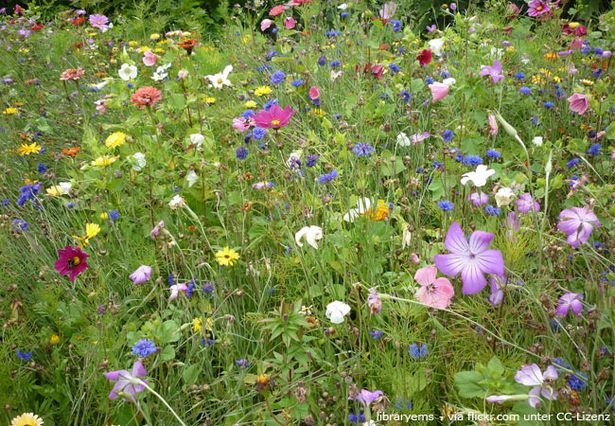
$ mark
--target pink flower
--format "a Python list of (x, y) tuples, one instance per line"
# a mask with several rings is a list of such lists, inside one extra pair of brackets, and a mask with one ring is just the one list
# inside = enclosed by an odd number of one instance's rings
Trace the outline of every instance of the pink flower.
[(581, 317), (581, 313), (583, 308), (582, 301), (584, 297), (582, 294), (569, 292), (560, 297), (556, 311), (556, 316), (566, 317), (570, 310), (579, 317)]
[(146, 381), (141, 379), (142, 377), (146, 377), (147, 373), (141, 361), (142, 360), (136, 360), (133, 365), (132, 373), (126, 370), (117, 370), (104, 373), (105, 379), (116, 382), (112, 390), (109, 395), (109, 400), (115, 400), (120, 394), (134, 403), (136, 394), (145, 390)]
[(319, 89), (315, 86), (311, 86), (313, 87), (310, 87), (308, 95), (311, 100), (314, 100), (319, 99), (320, 95)]
[(86, 72), (83, 68), (77, 68), (75, 69), (67, 69), (63, 71), (61, 75), (60, 80), (64, 81), (68, 81), (70, 80), (74, 81), (79, 80), (81, 76)]
[(255, 124), (259, 127), (264, 128), (271, 128), (278, 129), (289, 124), (290, 120), (295, 113), (289, 105), (283, 109), (276, 104), (272, 106), (269, 110), (262, 110), (255, 114), (254, 117)]
[(412, 135), (411, 138), (412, 143), (415, 145), (430, 137), (430, 133), (428, 132), (422, 132), (424, 133), (416, 134)]
[(432, 103), (434, 103), (442, 99), (448, 95), (449, 93), (449, 86), (443, 83), (438, 82), (434, 82), (434, 83), (428, 85), (429, 89), (431, 90), (432, 98)]
[(502, 73), (502, 65), (497, 59), (492, 66), (486, 65), (482, 65), (479, 74), (481, 76), (487, 76), (491, 77), (493, 83), (497, 83), (499, 80), (504, 79), (504, 75)]
[(567, 243), (576, 248), (580, 245), (585, 244), (588, 240), (594, 226), (600, 227), (601, 225), (594, 212), (587, 207), (581, 208), (577, 207), (563, 210), (559, 215), (560, 221), (557, 226), (558, 230), (566, 234), (567, 236)]
[(150, 232), (150, 237), (153, 239), (155, 239), (158, 235), (161, 229), (162, 229), (165, 227), (165, 223), (162, 219)]
[(136, 285), (141, 284), (147, 282), (151, 278), (152, 270), (150, 266), (145, 265), (141, 265), (140, 267), (136, 269), (133, 273), (128, 276)]
[(545, 1), (539, 0), (532, 0), (528, 5), (529, 9), (528, 10), (528, 15), (531, 17), (536, 17), (545, 14), (549, 13), (551, 10), (549, 6)]
[(284, 25), (286, 29), (291, 29), (295, 28), (296, 22), (294, 18), (292, 17), (286, 17), (284, 20)]
[(89, 255), (81, 250), (81, 248), (74, 246), (66, 246), (58, 251), (58, 259), (54, 265), (55, 269), (63, 276), (68, 275), (71, 283), (75, 281), (76, 277), (86, 270), (88, 266), (87, 260)]
[(498, 126), (496, 118), (493, 114), (489, 114), (488, 119), (488, 121), (490, 129), (490, 135), (495, 137), (498, 133)]
[(283, 5), (276, 5), (278, 6), (274, 6), (269, 12), (269, 16), (277, 16), (285, 12), (285, 6)]
[(180, 292), (185, 294), (186, 295), (188, 290), (188, 286), (185, 284), (175, 284), (168, 287), (171, 292), (171, 294), (169, 298), (169, 301), (174, 300), (178, 297)]
[(437, 268), (434, 266), (427, 266), (416, 271), (414, 278), (421, 286), (417, 291), (415, 296), (417, 300), (426, 305), (434, 308), (443, 309), (447, 308), (450, 304), (451, 300), (454, 295), (454, 290), (452, 285), (448, 279), (443, 277), (436, 278), (437, 272)]
[(382, 309), (382, 305), (381, 300), (375, 288), (370, 288), (368, 297), (367, 302), (368, 306), (370, 307), (370, 311), (372, 315), (380, 313)]
[(552, 386), (553, 382), (558, 379), (558, 374), (555, 368), (550, 364), (543, 373), (536, 364), (524, 365), (516, 374), (515, 379), (516, 382), (526, 386), (532, 386), (532, 388), (529, 392), (528, 402), (531, 407), (535, 407), (539, 405), (541, 400), (540, 397), (551, 400), (556, 400), (558, 393)]
[(269, 27), (270, 28), (273, 23), (274, 22), (270, 19), (263, 19), (265, 20), (261, 21), (260, 28), (262, 32), (266, 31)]
[(149, 67), (155, 65), (159, 57), (150, 50), (147, 50), (144, 54), (143, 59), (143, 63), (147, 66)]
[(585, 113), (589, 107), (589, 100), (587, 96), (583, 94), (578, 93), (574, 93), (573, 95), (568, 98), (569, 106), (570, 110), (581, 115)]
[(233, 119), (232, 127), (242, 133), (249, 129), (254, 123), (251, 119), (246, 119), (242, 117), (237, 117)]
[(153, 106), (161, 100), (162, 96), (161, 91), (155, 88), (150, 86), (146, 86), (136, 90), (134, 94), (131, 97), (131, 102), (136, 106), (141, 109), (146, 106)]
[(574, 38), (570, 43), (570, 49), (575, 50), (581, 49), (581, 46), (582, 48), (584, 42), (583, 38)]

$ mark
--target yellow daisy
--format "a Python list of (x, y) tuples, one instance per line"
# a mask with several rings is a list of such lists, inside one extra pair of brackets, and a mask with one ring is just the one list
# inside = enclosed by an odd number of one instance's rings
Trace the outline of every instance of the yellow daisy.
[(10, 426), (43, 426), (44, 422), (39, 416), (32, 413), (24, 413), (12, 419)]
[(248, 101), (244, 103), (245, 107), (250, 109), (255, 108), (256, 108), (257, 104), (255, 101), (251, 100)]
[(55, 345), (59, 343), (60, 339), (61, 338), (57, 335), (52, 335), (49, 340), (49, 342), (51, 345)]
[(122, 145), (126, 142), (127, 136), (126, 134), (120, 131), (111, 134), (106, 138), (105, 145), (109, 148), (113, 149), (114, 148)]
[(197, 333), (201, 331), (202, 329), (202, 321), (201, 317), (197, 317), (192, 320), (192, 328), (193, 332)]
[(261, 97), (269, 94), (273, 92), (272, 91), (271, 87), (267, 86), (260, 86), (255, 89), (255, 95)]
[(40, 152), (42, 148), (40, 144), (35, 143), (31, 143), (33, 144), (21, 144), (17, 151), (20, 156), (26, 156), (32, 154), (36, 154)]
[(228, 247), (224, 247), (224, 249), (217, 252), (215, 256), (218, 263), (222, 266), (233, 266), (239, 258), (239, 254), (234, 250)]
[(91, 165), (97, 167), (106, 167), (114, 163), (118, 158), (119, 157), (114, 157), (106, 155), (102, 155), (104, 156), (99, 157), (91, 162)]
[(18, 111), (18, 109), (14, 107), (7, 107), (3, 112), (4, 115), (13, 115), (17, 113)]

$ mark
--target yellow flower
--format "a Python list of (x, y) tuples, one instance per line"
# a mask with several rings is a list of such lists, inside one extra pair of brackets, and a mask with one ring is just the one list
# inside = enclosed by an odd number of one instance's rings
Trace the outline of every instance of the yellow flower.
[(389, 206), (384, 200), (380, 199), (378, 202), (375, 212), (371, 209), (367, 210), (364, 215), (368, 218), (375, 221), (380, 221), (384, 220), (388, 217), (389, 213)]
[(254, 95), (261, 97), (269, 94), (273, 92), (272, 91), (271, 87), (267, 86), (261, 86), (257, 88), (256, 88), (254, 93), (256, 94)]
[(73, 185), (69, 182), (63, 182), (58, 185), (54, 185), (46, 189), (46, 191), (49, 196), (56, 197), (68, 194), (71, 190)]
[(4, 115), (13, 115), (17, 113), (18, 111), (18, 109), (13, 107), (7, 107), (3, 112)]
[(36, 143), (31, 143), (33, 144), (21, 144), (17, 151), (20, 156), (26, 156), (32, 154), (36, 154), (40, 152), (42, 148), (41, 146)]
[(50, 337), (49, 342), (50, 344), (55, 345), (60, 342), (60, 338), (59, 336), (54, 334)]
[(244, 45), (249, 43), (251, 40), (251, 36), (247, 35), (246, 35), (242, 37), (242, 42)]
[(506, 48), (506, 52), (509, 53), (515, 53), (516, 50), (514, 46), (510, 46)]
[(545, 60), (546, 59), (549, 60), (553, 60), (558, 58), (558, 57), (557, 53), (553, 52), (549, 52), (544, 55)]
[(156, 33), (152, 33), (150, 36), (150, 40), (155, 41), (159, 39), (160, 39), (160, 34)]
[(574, 30), (574, 29), (578, 28), (580, 24), (577, 22), (573, 22), (569, 23), (569, 28)]
[(323, 110), (319, 108), (316, 108), (312, 110), (312, 113), (316, 116), (321, 118), (325, 116), (327, 114)]
[(133, 47), (133, 48), (138, 46), (140, 44), (136, 41), (132, 40), (128, 42), (129, 47)]
[(593, 86), (594, 84), (594, 82), (590, 80), (585, 79), (581, 79), (583, 80), (580, 80), (583, 85), (588, 86)]
[(10, 426), (43, 426), (44, 423), (43, 419), (33, 413), (24, 413), (16, 417), (11, 420)]
[(95, 223), (89, 223), (87, 224), (86, 225), (86, 237), (88, 240), (94, 238), (99, 233), (101, 229), (99, 225)]
[(109, 216), (107, 212), (104, 212), (99, 215), (99, 216), (101, 220), (107, 220)]
[(202, 329), (202, 321), (201, 317), (197, 317), (192, 320), (192, 328), (193, 332), (197, 333), (201, 331)]
[(216, 98), (215, 97), (207, 96), (204, 99), (205, 103), (210, 104), (214, 104), (216, 102)]
[(239, 254), (234, 250), (228, 247), (224, 247), (224, 249), (217, 252), (215, 256), (218, 263), (222, 266), (233, 266), (239, 258)]
[(257, 103), (255, 101), (251, 100), (248, 101), (244, 103), (245, 107), (250, 109), (255, 108), (257, 107)]
[(165, 50), (161, 48), (155, 48), (154, 50), (153, 48), (153, 52), (157, 54), (160, 54), (161, 55), (165, 53)]
[(106, 167), (114, 163), (119, 157), (115, 156), (116, 157), (106, 155), (102, 155), (104, 156), (99, 157), (91, 162), (91, 165), (97, 167)]
[(127, 136), (126, 134), (120, 131), (111, 134), (106, 138), (105, 145), (109, 148), (113, 149), (114, 148), (122, 145), (126, 142)]

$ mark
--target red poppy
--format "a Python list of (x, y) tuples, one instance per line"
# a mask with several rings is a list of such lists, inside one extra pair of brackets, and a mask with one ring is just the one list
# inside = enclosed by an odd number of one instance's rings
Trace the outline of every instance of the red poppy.
[(420, 65), (428, 65), (432, 60), (432, 53), (430, 49), (422, 49), (417, 56), (417, 59)]

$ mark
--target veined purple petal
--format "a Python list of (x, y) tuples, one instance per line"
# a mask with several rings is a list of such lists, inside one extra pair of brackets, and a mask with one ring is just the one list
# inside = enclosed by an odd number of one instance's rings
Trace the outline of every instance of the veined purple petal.
[(544, 386), (540, 388), (541, 390), (541, 395), (546, 399), (552, 400), (556, 400), (557, 398), (557, 393), (554, 389), (549, 386)]
[(469, 241), (469, 247), (472, 253), (476, 254), (487, 250), (490, 244), (494, 237), (494, 234), (488, 232), (480, 231), (476, 231), (471, 234)]
[(120, 379), (120, 377), (125, 377), (125, 376), (130, 373), (126, 370), (117, 370), (115, 371), (105, 372), (104, 375), (108, 380), (116, 381)]
[(434, 256), (434, 262), (436, 266), (440, 272), (451, 277), (458, 275), (462, 270), (464, 266), (467, 261), (467, 258), (463, 256), (455, 254), (439, 254)]
[(545, 370), (543, 374), (543, 378), (545, 379), (552, 380), (557, 380), (558, 376), (558, 375), (557, 371), (553, 365), (549, 365)]
[(462, 229), (458, 223), (454, 222), (450, 227), (447, 233), (444, 244), (447, 250), (453, 253), (462, 254), (467, 254), (469, 250), (469, 246)]
[(541, 388), (542, 387), (539, 386), (532, 388), (529, 393), (529, 397), (528, 402), (531, 407), (535, 408), (539, 405), (541, 400), (540, 400), (539, 396), (541, 392)]
[(465, 295), (475, 294), (479, 292), (486, 286), (487, 282), (485, 277), (478, 264), (479, 263), (466, 263), (463, 267), (461, 274), (461, 278), (463, 283), (462, 292)]
[(144, 377), (148, 374), (144, 367), (141, 361), (137, 360), (133, 365), (133, 369), (132, 376), (137, 377)]
[(523, 366), (515, 375), (515, 381), (526, 386), (541, 386), (543, 382), (543, 378), (542, 373), (539, 368), (537, 364), (529, 364)]
[(497, 250), (488, 250), (476, 255), (476, 259), (477, 259), (481, 269), (483, 272), (500, 276), (504, 276), (505, 270), (504, 263), (501, 251)]

